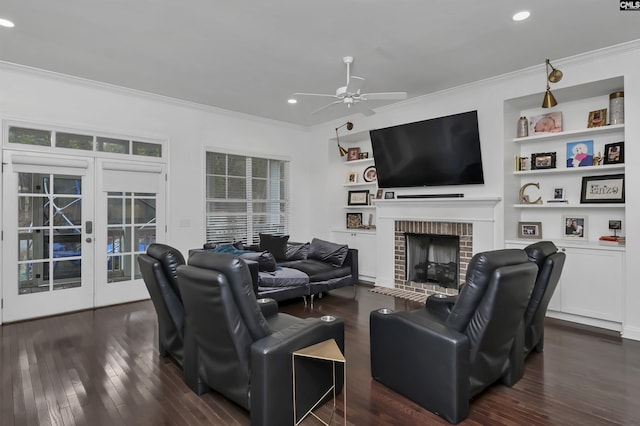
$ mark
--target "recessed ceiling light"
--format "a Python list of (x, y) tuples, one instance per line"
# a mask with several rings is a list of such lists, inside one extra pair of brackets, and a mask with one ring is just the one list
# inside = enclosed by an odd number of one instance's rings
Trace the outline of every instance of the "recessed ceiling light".
[(13, 22), (9, 20), (1, 18), (0, 19), (0, 26), (6, 27), (8, 28), (12, 28), (15, 26)]
[(297, 103), (297, 99), (291, 98), (292, 99), (288, 99), (288, 103), (291, 104), (295, 104)]
[(530, 14), (530, 12), (528, 11), (520, 11), (513, 15), (512, 19), (515, 21), (521, 21), (526, 19), (529, 18)]

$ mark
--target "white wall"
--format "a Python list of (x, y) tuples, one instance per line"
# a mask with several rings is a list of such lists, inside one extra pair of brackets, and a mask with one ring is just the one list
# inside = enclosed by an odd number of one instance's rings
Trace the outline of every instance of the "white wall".
[(311, 214), (313, 197), (304, 184), (318, 174), (308, 148), (310, 142), (307, 129), (273, 121), (148, 95), (41, 72), (31, 71), (0, 63), (0, 118), (120, 134), (126, 136), (155, 138), (168, 141), (169, 166), (167, 222), (169, 226), (168, 242), (185, 252), (190, 248), (201, 246), (204, 239), (204, 148), (209, 148), (291, 159), (291, 233), (296, 238), (309, 238), (307, 217)]
[[(485, 181), (485, 185), (456, 187), (400, 189), (395, 192), (411, 194), (463, 192), (467, 197), (498, 196), (504, 197), (504, 178), (503, 151), (506, 129), (514, 135), (517, 123), (504, 123), (504, 101), (538, 93), (541, 102), (545, 87), (545, 73), (544, 60), (540, 60), (540, 66), (466, 85), (414, 99), (385, 108), (378, 109), (375, 115), (368, 117), (357, 115), (314, 127), (312, 133), (314, 145), (328, 144), (329, 159), (334, 160), (337, 156), (335, 141), (327, 141), (335, 136), (334, 128), (348, 120), (354, 122), (354, 131), (379, 128), (473, 110), (478, 110)], [(640, 283), (636, 278), (635, 259), (640, 259), (640, 224), (634, 219), (640, 212), (640, 192), (634, 189), (640, 184), (640, 169), (636, 166), (640, 161), (640, 123), (633, 117), (640, 117), (640, 42), (633, 42), (569, 58), (552, 60), (553, 65), (564, 72), (564, 79), (551, 88), (555, 90), (620, 76), (624, 76), (625, 106), (626, 219), (624, 225), (627, 237), (626, 252), (627, 263), (626, 284), (624, 293), (623, 332), (624, 337), (640, 340)], [(313, 220), (320, 221), (325, 220), (325, 229), (341, 226), (325, 211), (319, 211)], [(336, 210), (345, 203), (326, 189), (317, 193), (327, 196), (326, 205), (332, 204)], [(504, 226), (497, 226), (494, 241), (496, 247), (504, 247)], [(504, 207), (501, 202), (497, 207), (496, 222), (504, 221)], [(607, 283), (601, 283), (603, 295), (607, 292)], [(560, 110), (563, 99), (558, 99)]]

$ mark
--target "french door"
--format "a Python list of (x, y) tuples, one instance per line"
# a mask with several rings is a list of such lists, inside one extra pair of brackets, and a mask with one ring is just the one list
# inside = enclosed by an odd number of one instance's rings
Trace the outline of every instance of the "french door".
[(45, 157), (24, 152), (4, 151), (3, 194), (3, 253), (2, 266), (3, 298), (2, 321), (7, 322), (149, 298), (137, 266), (137, 256), (161, 235), (160, 241), (164, 240), (164, 165), (133, 162), (115, 162), (89, 157), (49, 155)]

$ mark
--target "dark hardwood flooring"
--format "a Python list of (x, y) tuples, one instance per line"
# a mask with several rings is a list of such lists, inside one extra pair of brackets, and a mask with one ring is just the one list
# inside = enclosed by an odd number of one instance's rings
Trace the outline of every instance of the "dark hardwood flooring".
[[(213, 392), (198, 397), (183, 384), (180, 370), (170, 361), (157, 355), (155, 311), (150, 301), (135, 303), (5, 325), (1, 329), (1, 353), (0, 425), (249, 425), (249, 417), (247, 412)], [(640, 425), (640, 342), (624, 340), (610, 332), (549, 320), (546, 329), (545, 352), (531, 355), (527, 360), (525, 375), (512, 389), (499, 384), (486, 390), (473, 401), (469, 418), (461, 424), (476, 425)], [(313, 310), (299, 302), (281, 304), (281, 311), (304, 317), (334, 313), (346, 321), (347, 397), (347, 418), (350, 425), (436, 425), (448, 423), (371, 379), (369, 359), (369, 312), (380, 307), (389, 307), (398, 310), (419, 308), (417, 304), (370, 292), (362, 285), (354, 299), (352, 289), (340, 289), (317, 301)], [(319, 410), (322, 416), (330, 412), (326, 405)], [(304, 425), (319, 424), (314, 418)], [(339, 402), (339, 416), (344, 412)]]

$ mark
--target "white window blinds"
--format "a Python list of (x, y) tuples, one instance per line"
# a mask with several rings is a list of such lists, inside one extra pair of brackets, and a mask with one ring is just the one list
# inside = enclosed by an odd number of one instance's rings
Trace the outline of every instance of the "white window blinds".
[(287, 161), (211, 152), (206, 153), (206, 241), (216, 243), (241, 241), (247, 244), (253, 244), (259, 241), (259, 233), (288, 234), (289, 210), (289, 162)]

